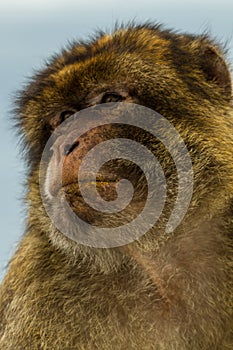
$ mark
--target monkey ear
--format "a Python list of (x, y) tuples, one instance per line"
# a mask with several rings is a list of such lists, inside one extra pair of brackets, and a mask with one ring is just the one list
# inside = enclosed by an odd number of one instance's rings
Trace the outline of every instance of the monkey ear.
[(218, 48), (213, 45), (209, 44), (204, 46), (201, 51), (201, 62), (200, 60), (201, 67), (206, 77), (207, 81), (211, 81), (218, 85), (225, 93), (227, 98), (231, 99), (232, 88), (231, 75), (227, 64)]

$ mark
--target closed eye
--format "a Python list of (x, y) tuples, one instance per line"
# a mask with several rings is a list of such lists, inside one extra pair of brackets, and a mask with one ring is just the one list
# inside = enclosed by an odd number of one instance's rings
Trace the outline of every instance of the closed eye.
[(106, 92), (103, 96), (100, 103), (118, 102), (120, 102), (124, 100), (126, 100), (124, 99), (126, 98), (121, 95), (117, 93), (113, 92)]

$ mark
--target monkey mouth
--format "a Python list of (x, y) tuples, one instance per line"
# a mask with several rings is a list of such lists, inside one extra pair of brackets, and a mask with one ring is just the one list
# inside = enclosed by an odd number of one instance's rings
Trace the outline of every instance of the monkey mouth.
[(64, 191), (68, 191), (74, 189), (80, 189), (80, 185), (85, 188), (85, 187), (96, 186), (96, 188), (110, 186), (116, 186), (116, 185), (118, 181), (114, 180), (97, 180), (89, 179), (91, 180), (86, 179), (84, 180), (80, 180), (71, 182), (64, 185), (63, 185), (61, 189)]
[(93, 199), (96, 194), (96, 190), (98, 193), (104, 200), (109, 201), (115, 200), (117, 196), (116, 187), (116, 186), (119, 180), (115, 179), (117, 178), (112, 178), (108, 177), (110, 178), (95, 179), (97, 180), (90, 179), (84, 178), (86, 179), (79, 179), (78, 181), (74, 181), (63, 185), (61, 189), (62, 193), (64, 193), (67, 197), (67, 199), (72, 199), (72, 197), (82, 197), (82, 193), (80, 188), (81, 186), (83, 191), (87, 190), (89, 194), (93, 194)]
[[(65, 199), (69, 205), (70, 209), (83, 221), (95, 226), (112, 228), (113, 227), (117, 227), (128, 223), (135, 219), (142, 210), (145, 204), (145, 198), (135, 197), (133, 196), (129, 202), (124, 206), (117, 202), (119, 198), (118, 199), (117, 185), (118, 181), (114, 176), (113, 178), (103, 179), (94, 181), (90, 179), (84, 179), (64, 185), (61, 190), (60, 194), (62, 202)], [(88, 189), (88, 203), (80, 189), (80, 182), (84, 189)], [(123, 197), (129, 193), (126, 190), (123, 194)], [(120, 200), (124, 200), (121, 192), (120, 196)], [(109, 208), (113, 208), (117, 209), (112, 212)], [(107, 202), (112, 202), (109, 207)], [(106, 206), (103, 207), (103, 200)], [(107, 210), (103, 208), (108, 208), (108, 212)]]
[(99, 186), (113, 185), (114, 184), (116, 185), (120, 178), (114, 175), (110, 174), (105, 174), (100, 176), (98, 175), (97, 177), (93, 176), (88, 176), (84, 178), (78, 178), (77, 180), (73, 180), (69, 182), (63, 182), (61, 187), (65, 189), (73, 186), (87, 186), (94, 185), (98, 187)]
[(64, 168), (64, 170), (60, 187), (55, 195), (59, 202), (58, 216), (62, 214), (62, 210), (69, 215), (71, 222), (73, 217), (70, 210), (77, 216), (84, 221), (95, 226), (106, 227), (117, 227), (129, 223), (138, 216), (143, 209), (146, 202), (147, 194), (147, 187), (143, 185), (145, 180), (142, 176), (142, 171), (134, 166), (134, 164), (130, 167), (127, 163), (120, 167), (116, 167), (114, 162), (111, 169), (108, 162), (108, 169), (102, 167), (99, 172), (95, 173), (90, 168), (81, 173), (79, 167), (68, 168)]
[(75, 179), (74, 178), (69, 181), (63, 181), (62, 186), (63, 190), (68, 191), (73, 188), (80, 189), (80, 187), (85, 188), (92, 188), (96, 187), (97, 189), (116, 186), (116, 184), (120, 181), (121, 177), (116, 174), (109, 172), (102, 172), (98, 174), (93, 174), (92, 172), (90, 173), (86, 173), (81, 177), (79, 177)]

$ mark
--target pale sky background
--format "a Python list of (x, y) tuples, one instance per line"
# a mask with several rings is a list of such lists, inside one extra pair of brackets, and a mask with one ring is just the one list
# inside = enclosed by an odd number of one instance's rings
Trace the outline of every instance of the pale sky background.
[(207, 30), (222, 42), (227, 42), (229, 49), (229, 60), (233, 63), (233, 0), (227, 0), (218, 1), (214, 0), (203, 1), (167, 0), (158, 1), (146, 0), (121, 0), (113, 1), (101, 0), (97, 1), (91, 0), (62, 0), (58, 1), (50, 0), (4, 0), (0, 0), (0, 104), (1, 108), (0, 119), (0, 147), (1, 151), (0, 162), (1, 166), (0, 177), (0, 280), (4, 274), (5, 267), (9, 258), (13, 253), (24, 230), (25, 209), (22, 198), (24, 192), (23, 188), (24, 178), (23, 161), (20, 157), (20, 153), (15, 135), (11, 128), (10, 112), (15, 91), (21, 87), (33, 73), (33, 69), (41, 68), (44, 59), (56, 52), (72, 38), (87, 38), (97, 28), (111, 30), (117, 20), (125, 22), (134, 19), (139, 23), (149, 19), (153, 21), (164, 23), (168, 28), (174, 28), (178, 30), (199, 34)]

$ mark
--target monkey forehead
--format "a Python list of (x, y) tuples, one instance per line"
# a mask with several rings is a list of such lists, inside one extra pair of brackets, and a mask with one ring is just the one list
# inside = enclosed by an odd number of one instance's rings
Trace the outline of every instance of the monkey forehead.
[[(56, 66), (56, 72), (62, 76), (74, 68), (78, 69), (91, 60), (95, 60), (95, 58), (106, 60), (109, 62), (115, 58), (121, 59), (121, 65), (124, 65), (123, 56), (127, 53), (136, 56), (134, 57), (145, 59), (162, 64), (168, 64), (169, 56), (169, 52), (171, 52), (171, 40), (178, 36), (172, 33), (170, 38), (164, 38), (159, 28), (140, 27), (131, 27), (129, 28), (123, 28), (117, 30), (111, 34), (107, 34), (101, 33), (99, 37), (90, 41), (73, 43), (51, 62), (54, 68)], [(132, 55), (127, 57), (133, 59)]]
[[(141, 47), (140, 42), (130, 43), (125, 43), (122, 38), (122, 43), (118, 41), (116, 46), (114, 39), (114, 37), (107, 36), (100, 39), (89, 48), (91, 52), (87, 52), (87, 48), (78, 46), (69, 53), (70, 58), (74, 58), (71, 63), (63, 64), (60, 69), (50, 75), (50, 78), (56, 83), (57, 87), (62, 86), (62, 82), (65, 78), (66, 85), (80, 74), (81, 85), (85, 86), (92, 81), (99, 83), (104, 77), (105, 81), (108, 77), (112, 79), (117, 78), (121, 75), (125, 78), (130, 75), (133, 76), (145, 71), (145, 74), (150, 72), (157, 67), (161, 68), (162, 65), (171, 71), (172, 67), (168, 55), (168, 44), (162, 45), (159, 38), (151, 43), (148, 39), (143, 41), (143, 47)], [(86, 76), (86, 80), (82, 78)], [(85, 56), (82, 54), (86, 52)]]
[(151, 28), (148, 26), (132, 27), (117, 29), (111, 34), (102, 32), (90, 41), (73, 43), (67, 50), (63, 50), (62, 55), (57, 57), (57, 63), (62, 66), (71, 64), (79, 61), (83, 61), (88, 57), (107, 51), (118, 53), (127, 52), (136, 52), (144, 56), (148, 54), (151, 56), (151, 51), (156, 49), (157, 58), (161, 57), (170, 51), (170, 41), (178, 36), (172, 32), (168, 39), (162, 33), (158, 26)]
[(130, 82), (136, 86), (135, 77), (148, 76), (157, 74), (161, 79), (163, 75), (168, 75), (168, 70), (170, 74), (169, 77), (175, 76), (175, 69), (168, 65), (168, 62), (155, 60), (153, 68), (136, 53), (123, 53), (119, 56), (116, 56), (112, 53), (106, 52), (96, 56), (87, 58), (84, 62), (78, 62), (64, 67), (56, 73), (51, 75), (50, 78), (55, 84), (57, 88), (66, 88), (73, 84), (82, 90), (90, 88), (101, 83), (122, 82)]

